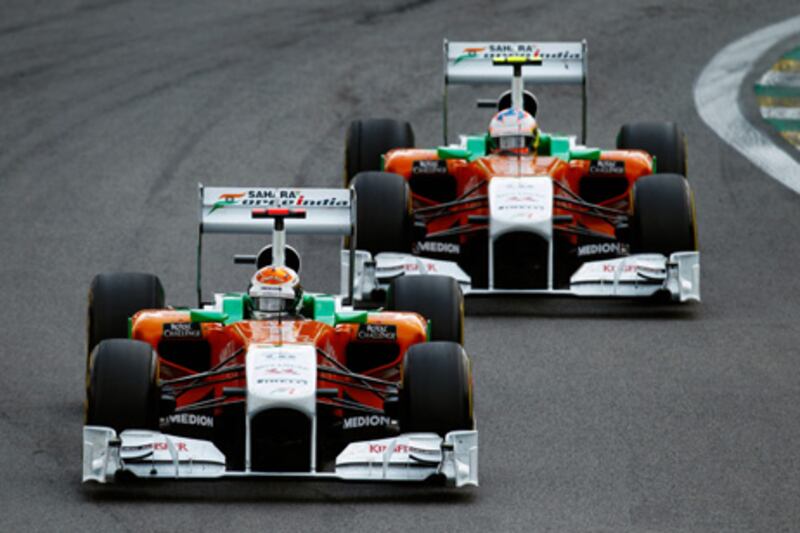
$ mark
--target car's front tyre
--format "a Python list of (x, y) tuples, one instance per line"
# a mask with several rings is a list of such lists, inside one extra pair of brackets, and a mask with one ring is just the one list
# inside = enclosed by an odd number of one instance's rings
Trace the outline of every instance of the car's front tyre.
[(126, 429), (148, 429), (157, 430), (159, 421), (158, 414), (160, 395), (158, 383), (158, 357), (150, 345), (140, 341), (125, 339), (107, 339), (99, 343), (91, 353), (86, 408), (86, 424), (110, 427), (119, 432)]
[(631, 200), (632, 212), (629, 224), (631, 253), (658, 253), (667, 256), (674, 252), (697, 250), (696, 224), (693, 198), (689, 183), (683, 176), (676, 174), (657, 174), (643, 177), (635, 182), (631, 192)]
[(416, 432), (432, 432), (443, 436), (452, 431), (474, 429), (472, 378), (470, 361), (462, 346), (452, 342), (429, 342), (414, 345), (410, 347), (404, 357), (399, 406), (400, 410), (399, 422), (401, 431), (405, 433)]

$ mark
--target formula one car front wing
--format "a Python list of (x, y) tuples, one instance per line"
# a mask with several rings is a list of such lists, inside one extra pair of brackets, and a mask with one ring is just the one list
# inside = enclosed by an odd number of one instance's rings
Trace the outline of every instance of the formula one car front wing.
[(243, 471), (226, 470), (226, 457), (209, 441), (187, 438), (146, 430), (125, 430), (118, 435), (112, 428), (97, 426), (85, 426), (83, 432), (83, 481), (112, 482), (120, 473), (147, 479), (191, 479), (261, 477), (283, 477), (362, 481), (421, 482), (436, 476), (444, 479), (447, 485), (457, 487), (478, 484), (478, 431), (453, 431), (442, 437), (432, 433), (409, 433), (390, 438), (350, 443), (336, 458), (334, 472), (258, 472), (247, 468)]
[[(470, 277), (454, 262), (398, 253), (379, 253), (373, 258), (368, 252), (357, 250), (356, 254), (355, 275), (355, 294), (366, 300), (375, 289), (386, 289), (394, 278), (405, 275), (424, 275), (433, 274), (450, 276), (458, 281), (466, 296), (517, 295), (555, 295), (589, 297), (610, 297), (635, 298), (650, 297), (664, 292), (674, 301), (681, 302), (700, 301), (700, 253), (693, 251), (671, 253), (669, 257), (659, 254), (635, 254), (618, 258), (585, 262), (571, 277), (568, 288), (558, 289), (550, 287), (541, 289), (485, 288), (473, 288)], [(342, 254), (343, 267), (347, 267), (348, 255)], [(348, 281), (342, 278), (343, 286)]]

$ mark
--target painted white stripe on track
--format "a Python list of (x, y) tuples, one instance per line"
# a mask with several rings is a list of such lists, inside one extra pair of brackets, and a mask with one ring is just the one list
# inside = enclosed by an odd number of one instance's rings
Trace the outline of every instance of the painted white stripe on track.
[(781, 119), (800, 120), (800, 107), (773, 107), (763, 106), (760, 108), (761, 114), (764, 118)]
[(786, 71), (781, 71), (769, 70), (760, 78), (758, 83), (762, 85), (777, 86), (786, 86), (800, 89), (800, 72)]
[(796, 16), (752, 33), (728, 45), (715, 55), (696, 80), (694, 90), (695, 104), (701, 119), (725, 141), (769, 175), (781, 183), (800, 194), (800, 164), (775, 144), (763, 133), (748, 122), (742, 113), (738, 103), (739, 88), (757, 60), (778, 42), (800, 32), (800, 16)]

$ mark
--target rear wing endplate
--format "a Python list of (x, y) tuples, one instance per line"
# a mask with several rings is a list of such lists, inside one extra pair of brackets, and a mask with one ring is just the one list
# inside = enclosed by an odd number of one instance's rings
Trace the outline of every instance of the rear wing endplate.
[[(268, 219), (252, 219), (252, 209), (277, 208), (303, 209), (307, 213), (304, 219), (285, 219), (285, 231), (291, 234), (324, 235), (346, 237), (355, 237), (355, 196), (352, 189), (312, 188), (226, 187), (205, 187), (199, 183), (199, 202), (200, 206), (197, 254), (197, 273), (196, 282), (198, 305), (202, 305), (201, 271), (202, 267), (202, 242), (204, 234), (272, 234), (275, 221)], [(355, 239), (351, 238), (351, 253), (354, 254)], [(351, 271), (351, 292), (353, 276)]]
[(470, 85), (511, 83), (512, 67), (500, 67), (493, 65), (492, 60), (499, 57), (521, 56), (542, 59), (541, 66), (524, 66), (522, 74), (525, 83), (541, 84), (582, 85), (582, 144), (586, 142), (587, 120), (588, 49), (586, 41), (573, 42), (452, 42), (444, 39), (443, 133), (444, 143), (448, 145), (448, 85), (464, 84)]

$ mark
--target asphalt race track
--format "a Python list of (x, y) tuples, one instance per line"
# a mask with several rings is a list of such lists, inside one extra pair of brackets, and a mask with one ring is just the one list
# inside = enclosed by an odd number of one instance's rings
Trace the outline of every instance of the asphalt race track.
[[(800, 199), (728, 147), (702, 123), (694, 107), (691, 87), (704, 66), (721, 47), (745, 34), (798, 13), (797, 2), (619, 0), (614, 2), (469, 1), (317, 2), (234, 0), (225, 1), (4, 0), (0, 8), (0, 228), (0, 324), (0, 531), (167, 531), (214, 530), (341, 531), (788, 531), (800, 529), (800, 280)], [(119, 270), (153, 271), (165, 282), (169, 303), (193, 303), (197, 181), (219, 185), (341, 185), (344, 127), (355, 117), (393, 116), (413, 121), (419, 145), (437, 145), (441, 139), (441, 39), (563, 40), (588, 38), (590, 50), (589, 144), (611, 146), (622, 122), (646, 119), (676, 119), (689, 136), (689, 173), (696, 195), (703, 265), (703, 304), (689, 307), (569, 300), (495, 301), (469, 305), (466, 342), (474, 360), (481, 445), (481, 488), (459, 492), (432, 487), (280, 482), (169, 483), (97, 488), (80, 484), (86, 288), (95, 272)], [(231, 253), (255, 251), (260, 241), (216, 238), (207, 248), (206, 291), (243, 289), (250, 273), (230, 260)], [(332, 290), (337, 284), (336, 244), (322, 239), (302, 240), (306, 288)], [(542, 129), (579, 131), (578, 91), (540, 91)], [(454, 131), (481, 130), (490, 114), (471, 105), (473, 96), (495, 96), (497, 87), (454, 97)], [(757, 70), (762, 73), (782, 53), (778, 48)], [(743, 105), (757, 109), (746, 86)]]

